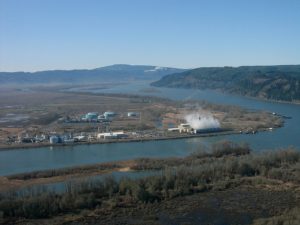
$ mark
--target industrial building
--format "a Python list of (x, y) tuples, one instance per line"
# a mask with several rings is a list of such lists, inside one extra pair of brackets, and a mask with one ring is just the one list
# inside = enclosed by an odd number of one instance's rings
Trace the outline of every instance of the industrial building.
[(137, 112), (128, 112), (127, 115), (129, 117), (138, 117), (139, 115), (139, 113)]
[(58, 136), (55, 135), (51, 136), (50, 136), (49, 140), (51, 144), (53, 144), (62, 143), (62, 139)]
[(179, 132), (180, 133), (190, 133), (194, 130), (193, 129), (190, 125), (191, 124), (181, 124), (178, 126)]
[(179, 128), (168, 128), (168, 131), (173, 132), (179, 132)]
[(75, 142), (75, 138), (73, 138), (69, 135), (62, 136), (58, 135), (52, 135), (54, 136), (50, 136), (49, 141), (51, 144), (66, 143), (71, 143)]
[(125, 138), (128, 136), (122, 131), (118, 131), (120, 132), (113, 132), (99, 133), (97, 134), (97, 138), (100, 139), (114, 139)]
[(204, 128), (196, 129), (192, 128), (190, 124), (181, 124), (177, 127), (179, 128), (169, 128), (168, 131), (171, 132), (188, 133), (193, 134), (208, 133), (217, 132), (221, 131), (221, 128), (217, 127), (213, 128)]
[(98, 115), (100, 115), (96, 112), (90, 112), (88, 113), (82, 117), (83, 122), (84, 121), (91, 122), (97, 122), (98, 119)]
[(110, 111), (106, 112), (102, 113), (104, 114), (100, 114), (97, 112), (90, 112), (81, 117), (81, 121), (88, 122), (104, 122), (111, 121), (117, 114), (115, 112), (111, 112)]
[(221, 131), (221, 128), (205, 128), (203, 129), (194, 129), (193, 132), (194, 134), (205, 133), (210, 133), (217, 132)]
[(75, 142), (86, 141), (87, 137), (84, 135), (77, 135), (79, 136), (75, 136), (74, 139)]
[(104, 115), (99, 115), (97, 119), (98, 119), (98, 122), (104, 122), (108, 121), (105, 117)]
[(104, 112), (103, 115), (105, 118), (106, 119), (111, 119), (117, 115), (116, 113), (111, 111), (106, 111), (108, 112)]

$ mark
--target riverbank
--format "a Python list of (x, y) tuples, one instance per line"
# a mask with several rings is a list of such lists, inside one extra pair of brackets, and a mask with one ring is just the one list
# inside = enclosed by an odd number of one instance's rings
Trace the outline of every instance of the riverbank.
[(133, 171), (132, 167), (133, 168), (136, 166), (137, 162), (133, 160), (128, 160), (124, 161), (121, 161), (95, 164), (91, 165), (85, 165), (68, 168), (38, 171), (31, 172), (12, 175), (6, 176), (0, 176), (0, 194), (4, 192), (12, 191), (16, 191), (22, 189), (32, 187), (32, 186), (49, 184), (69, 181), (72, 180), (84, 180), (94, 176), (107, 174), (111, 174), (113, 172), (126, 172)]
[(225, 68), (198, 68), (187, 72), (183, 72), (179, 74), (174, 74), (166, 76), (155, 82), (151, 83), (152, 86), (162, 87), (179, 88), (202, 89), (218, 89), (228, 93), (234, 93), (245, 96), (250, 95), (250, 96), (287, 101), (300, 101), (300, 91), (298, 84), (300, 80), (298, 75), (299, 73), (299, 66), (293, 66), (294, 71), (285, 71), (285, 68), (279, 66), (273, 67), (249, 67)]
[(48, 184), (61, 182), (69, 180), (80, 180), (80, 178), (88, 179), (90, 177), (98, 175), (109, 174), (118, 171), (122, 172), (135, 171), (142, 171), (163, 170), (167, 166), (175, 166), (178, 164), (190, 163), (193, 158), (202, 157), (200, 158), (218, 157), (229, 154), (240, 155), (249, 154), (250, 149), (246, 146), (241, 146), (241, 147), (233, 145), (231, 146), (230, 142), (223, 142), (219, 144), (223, 149), (223, 145), (227, 146), (226, 151), (215, 150), (211, 153), (205, 151), (208, 151), (202, 148), (202, 152), (193, 154), (189, 156), (182, 158), (177, 157), (164, 159), (154, 158), (140, 158), (132, 160), (128, 160), (94, 164), (90, 165), (84, 165), (66, 168), (45, 170), (22, 173), (5, 176), (0, 177), (0, 192), (15, 190), (36, 185)]
[[(248, 110), (237, 106), (214, 104), (204, 101), (191, 100), (181, 101), (170, 100), (165, 98), (157, 97), (140, 96), (127, 94), (99, 94), (71, 92), (59, 92), (59, 88), (41, 90), (37, 88), (32, 92), (26, 93), (16, 90), (12, 90), (0, 98), (0, 120), (5, 121), (0, 124), (0, 149), (10, 149), (34, 147), (42, 147), (51, 146), (48, 142), (50, 136), (55, 135), (63, 137), (70, 137), (83, 136), (87, 139), (94, 139), (93, 143), (106, 143), (115, 142), (115, 140), (103, 141), (96, 140), (99, 133), (110, 131), (122, 131), (130, 137), (126, 140), (121, 140), (121, 142), (156, 140), (164, 140), (172, 138), (183, 138), (188, 136), (174, 135), (166, 135), (168, 128), (175, 127), (182, 123), (186, 123), (185, 116), (195, 113), (201, 114), (201, 118), (206, 118), (209, 114), (209, 118), (213, 118), (219, 122), (219, 126), (224, 130), (241, 131), (255, 131), (263, 129), (274, 128), (282, 126), (284, 122), (280, 116), (273, 115), (272, 112)], [(84, 122), (79, 119), (88, 112), (97, 112), (102, 113), (106, 111), (112, 111), (116, 113), (116, 116), (108, 122)], [(133, 118), (127, 114), (132, 111), (136, 111), (138, 116)], [(40, 142), (31, 144), (24, 142)], [(144, 134), (145, 137), (140, 138)]]
[(299, 169), (300, 153), (292, 149), (288, 149), (260, 154), (252, 153), (247, 145), (239, 145), (228, 142), (224, 142), (215, 145), (210, 151), (200, 151), (184, 158), (152, 159), (142, 159), (132, 168), (155, 169), (160, 169), (164, 168), (162, 173), (136, 180), (124, 178), (118, 181), (111, 178), (103, 180), (85, 181), (71, 185), (61, 194), (50, 192), (46, 189), (37, 192), (32, 189), (23, 194), (5, 194), (0, 196), (0, 209), (2, 216), (0, 224), (113, 224), (117, 222), (121, 224), (148, 224), (152, 225), (173, 223), (178, 224), (190, 223), (197, 224), (205, 223), (210, 224), (217, 218), (223, 223), (230, 221), (233, 224), (251, 224), (255, 221), (259, 225), (259, 220), (279, 216), (283, 217), (285, 212), (290, 211), (299, 207), (300, 191)]
[[(232, 95), (240, 96), (251, 99), (261, 101), (274, 103), (285, 104), (300, 105), (300, 101), (291, 101), (277, 100), (271, 99), (260, 97), (256, 97), (248, 95), (240, 95), (232, 93), (228, 93)], [(225, 93), (227, 92), (222, 92)]]
[[(202, 137), (227, 136), (225, 135), (229, 135), (238, 134), (245, 135), (239, 131), (222, 131), (218, 132), (209, 133), (195, 134), (187, 134), (171, 136), (147, 138), (122, 139), (97, 140), (88, 142), (81, 142), (65, 143), (61, 144), (57, 143), (58, 144), (42, 143), (37, 143), (29, 144), (31, 143), (18, 144), (4, 145), (0, 145), (0, 151), (3, 151), (23, 149), (25, 150), (30, 148), (51, 147), (55, 148), (56, 147), (67, 147), (79, 145), (86, 145), (105, 144), (122, 143), (139, 142), (160, 141), (165, 140), (180, 139), (184, 139)], [(250, 135), (255, 135), (255, 133), (260, 132), (270, 132), (270, 130), (269, 129), (261, 128), (263, 129), (256, 130), (254, 134), (251, 133)]]
[[(223, 94), (242, 97), (255, 100), (260, 101), (275, 103), (292, 104), (296, 105), (300, 105), (300, 101), (291, 101), (277, 100), (261, 97), (256, 97), (249, 95), (242, 95), (240, 94), (227, 92), (223, 90), (217, 89), (206, 89), (188, 88), (180, 87), (182, 88), (178, 88), (171, 87), (172, 89), (199, 90), (209, 90), (217, 92)], [(65, 92), (78, 93), (82, 93), (100, 95), (106, 95), (104, 94), (111, 95), (111, 94), (118, 95), (122, 95), (126, 93), (120, 93), (116, 92), (110, 93), (101, 92), (101, 90), (104, 90), (104, 88), (99, 87), (99, 88), (95, 87), (91, 88), (81, 88), (79, 85), (77, 88), (73, 89), (74, 88), (65, 87), (59, 91)], [(139, 92), (149, 94), (145, 96), (147, 96), (160, 97), (156, 95), (153, 95), (153, 93), (162, 93), (162, 92), (159, 88), (159, 87), (149, 84), (147, 87), (146, 85), (141, 89), (136, 91), (138, 92), (134, 93), (127, 93), (125, 94), (140, 96), (139, 94), (141, 94)], [(126, 85), (129, 83), (124, 83), (120, 85)], [(110, 87), (109, 87), (105, 89), (109, 89), (108, 90), (112, 88)], [(150, 91), (147, 90), (152, 90)]]

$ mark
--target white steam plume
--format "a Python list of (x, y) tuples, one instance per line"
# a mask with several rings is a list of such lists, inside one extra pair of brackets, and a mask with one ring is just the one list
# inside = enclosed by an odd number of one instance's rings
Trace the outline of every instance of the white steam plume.
[(216, 119), (209, 113), (205, 112), (199, 113), (200, 112), (196, 113), (189, 114), (184, 117), (186, 121), (192, 128), (196, 130), (199, 129), (205, 129), (216, 128), (220, 128), (220, 122)]

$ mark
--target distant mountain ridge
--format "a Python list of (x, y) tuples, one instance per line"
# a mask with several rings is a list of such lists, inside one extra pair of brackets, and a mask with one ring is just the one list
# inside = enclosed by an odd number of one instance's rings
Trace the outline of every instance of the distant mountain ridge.
[(291, 101), (300, 102), (300, 65), (281, 65), (279, 66), (252, 66), (230, 67), (206, 67), (194, 69), (178, 73), (168, 75), (151, 84), (154, 86), (199, 89), (211, 89), (220, 90), (225, 92), (267, 99), (283, 101)]
[(32, 72), (0, 72), (0, 84), (53, 84), (57, 83), (68, 84), (84, 84), (102, 82), (124, 81), (133, 80), (157, 80), (166, 75), (185, 71), (184, 69), (180, 69), (167, 67), (162, 67), (143, 65), (136, 65), (117, 64), (89, 70), (88, 69), (70, 70), (55, 70)]

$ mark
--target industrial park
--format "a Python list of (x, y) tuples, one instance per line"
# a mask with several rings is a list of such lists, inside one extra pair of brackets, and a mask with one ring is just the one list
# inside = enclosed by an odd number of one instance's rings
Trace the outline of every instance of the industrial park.
[[(16, 97), (9, 100), (3, 98), (0, 120), (0, 145), (1, 149), (14, 148), (22, 148), (38, 146), (64, 145), (121, 142), (155, 140), (178, 138), (186, 138), (198, 136), (209, 136), (231, 134), (253, 134), (262, 130), (271, 131), (275, 128), (283, 125), (283, 119), (278, 115), (273, 113), (248, 111), (234, 106), (217, 105), (204, 102), (184, 102), (168, 101), (164, 99), (152, 97), (141, 97), (126, 95), (94, 95), (75, 93), (57, 93), (50, 91), (35, 89), (39, 94), (40, 99), (33, 98), (31, 92), (15, 91)], [(26, 105), (20, 105), (18, 95), (30, 98)], [(44, 104), (49, 100), (54, 102), (50, 105)], [(12, 107), (7, 107), (8, 103), (13, 105)]]
[[(221, 129), (220, 124), (217, 119), (213, 119), (215, 123), (209, 124), (206, 117), (203, 118), (199, 117), (192, 120), (184, 120), (189, 123), (181, 123), (176, 127), (172, 127), (167, 129), (145, 130), (128, 131), (118, 130), (111, 130), (110, 125), (113, 121), (121, 118), (123, 120), (131, 120), (141, 121), (141, 112), (126, 112), (122, 114), (110, 111), (108, 111), (101, 114), (94, 112), (89, 112), (78, 117), (70, 118), (72, 117), (58, 119), (58, 123), (65, 125), (68, 124), (79, 124), (83, 125), (87, 124), (98, 127), (96, 132), (64, 133), (59, 133), (53, 132), (30, 136), (28, 133), (18, 136), (14, 136), (8, 137), (8, 143), (21, 144), (26, 144), (30, 143), (34, 144), (46, 144), (48, 143), (53, 145), (58, 144), (87, 143), (99, 143), (114, 139), (115, 140), (137, 140), (156, 139), (172, 137), (188, 137), (201, 134), (214, 133), (225, 131), (225, 129)], [(201, 127), (201, 122), (206, 121), (205, 127)]]

